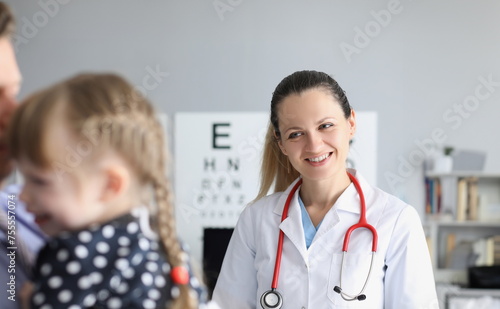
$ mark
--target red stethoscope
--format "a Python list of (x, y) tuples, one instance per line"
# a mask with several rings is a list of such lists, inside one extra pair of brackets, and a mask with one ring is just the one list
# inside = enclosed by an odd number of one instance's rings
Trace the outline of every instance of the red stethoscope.
[[(344, 239), (342, 251), (343, 251), (340, 278), (340, 285), (334, 287), (334, 291), (340, 294), (344, 300), (348, 301), (357, 300), (361, 301), (366, 299), (366, 295), (363, 294), (369, 279), (372, 269), (374, 258), (377, 248), (378, 237), (376, 229), (371, 225), (367, 223), (366, 216), (366, 208), (364, 194), (358, 181), (352, 174), (347, 173), (350, 179), (354, 185), (358, 193), (360, 200), (360, 217), (358, 222), (350, 227), (346, 232)], [(342, 272), (344, 264), (344, 259), (348, 249), (349, 240), (352, 232), (359, 228), (365, 228), (370, 230), (372, 234), (372, 253), (370, 266), (368, 274), (362, 289), (357, 295), (350, 295), (342, 291)], [(271, 289), (263, 293), (260, 299), (260, 302), (263, 309), (274, 309), (281, 308), (283, 304), (283, 299), (281, 295), (276, 289), (277, 289), (283, 246), (284, 234), (282, 230), (280, 230), (273, 278)], [(302, 179), (300, 179), (294, 186), (288, 195), (282, 214), (281, 223), (287, 218), (290, 203), (296, 191), (302, 183)]]

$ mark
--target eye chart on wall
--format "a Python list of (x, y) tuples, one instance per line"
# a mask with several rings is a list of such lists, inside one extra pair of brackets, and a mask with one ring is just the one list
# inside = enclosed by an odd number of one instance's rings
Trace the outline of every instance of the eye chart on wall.
[[(246, 205), (255, 198), (259, 187), (261, 157), (269, 118), (268, 112), (208, 113), (176, 113), (174, 123), (174, 150), (176, 214), (179, 235), (184, 242), (189, 245), (192, 256), (198, 261), (202, 261), (203, 233), (205, 228), (233, 228), (238, 220), (238, 216)], [(376, 125), (377, 115), (373, 112), (357, 112), (358, 127), (356, 135), (352, 142), (348, 165), (357, 168), (370, 183), (376, 184), (376, 147), (377, 135)]]
[(200, 261), (202, 253), (203, 232), (205, 228), (232, 228), (236, 223), (239, 215), (247, 203), (254, 199), (258, 191), (260, 159), (267, 127), (268, 113), (177, 113), (175, 117), (174, 146), (175, 156), (174, 160), (175, 172), (176, 216), (180, 238), (189, 245), (193, 256)]

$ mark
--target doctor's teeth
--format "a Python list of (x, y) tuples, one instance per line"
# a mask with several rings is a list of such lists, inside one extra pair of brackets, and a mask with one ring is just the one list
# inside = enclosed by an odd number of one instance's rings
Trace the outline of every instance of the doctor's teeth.
[(328, 154), (326, 154), (319, 157), (315, 158), (309, 158), (309, 161), (315, 162), (319, 162), (324, 160), (325, 159), (330, 155)]

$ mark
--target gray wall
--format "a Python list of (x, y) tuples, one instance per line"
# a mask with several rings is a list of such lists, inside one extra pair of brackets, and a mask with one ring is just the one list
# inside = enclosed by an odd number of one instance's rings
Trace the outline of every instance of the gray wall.
[[(357, 110), (378, 111), (379, 118), (378, 186), (406, 200), (422, 212), (424, 201), (422, 170), (419, 158), (423, 154), (418, 141), (430, 140), (435, 132), (441, 132), (440, 142), (457, 148), (482, 150), (488, 153), (486, 170), (500, 173), (500, 144), (493, 138), (500, 129), (498, 118), (500, 114), (500, 41), (500, 2), (493, 0), (474, 1), (454, 0), (431, 1), (391, 0), (360, 1), (236, 0), (151, 0), (145, 1), (123, 0), (49, 0), (29, 1), (9, 0), (18, 18), (17, 52), (24, 77), (22, 97), (34, 90), (81, 71), (110, 70), (120, 72), (144, 91), (160, 110), (171, 115), (179, 111), (267, 111), (272, 91), (283, 77), (296, 70), (307, 69), (321, 70), (333, 75), (345, 89), (352, 104)], [(483, 87), (480, 78), (496, 81), (489, 88)], [(155, 70), (162, 71), (160, 75), (150, 74)]]

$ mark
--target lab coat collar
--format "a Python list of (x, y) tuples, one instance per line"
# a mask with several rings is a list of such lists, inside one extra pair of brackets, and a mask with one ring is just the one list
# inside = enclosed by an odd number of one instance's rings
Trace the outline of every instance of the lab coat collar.
[[(360, 213), (360, 204), (359, 195), (353, 183), (351, 183), (341, 195), (336, 202), (332, 208), (336, 209), (350, 212), (358, 214)], [(366, 203), (368, 208), (368, 201), (373, 193), (373, 189), (362, 175), (354, 169), (347, 169), (349, 173), (356, 177), (361, 187), (364, 194)], [(284, 191), (275, 207), (273, 212), (281, 217), (284, 207), (284, 205), (289, 194), (296, 182), (301, 178), (299, 177)], [(298, 194), (300, 190), (300, 186), (295, 193), (293, 198), (291, 202), (290, 209), (292, 209), (293, 204), (298, 202)]]
[[(301, 178), (302, 177), (298, 177), (295, 181), (292, 182), (286, 190), (282, 193), (280, 198), (279, 198), (278, 202), (275, 206), (273, 212), (281, 217), (287, 198), (293, 187)], [(294, 202), (294, 201), (298, 203), (298, 194), (300, 190), (300, 186), (295, 193), (294, 196), (291, 201), (290, 208), (291, 209)]]
[[(360, 199), (359, 194), (356, 189), (352, 182), (341, 195), (337, 200), (333, 207), (333, 208), (358, 214), (360, 214)], [(372, 187), (371, 187), (362, 175), (353, 169), (348, 169), (348, 172), (355, 176), (359, 183), (363, 192), (365, 199), (366, 204), (368, 208), (368, 201), (372, 195), (373, 191)]]
[[(298, 201), (299, 187), (290, 202), (288, 213), (288, 217), (279, 224), (279, 228), (283, 231), (286, 236), (293, 244), (300, 253), (302, 257), (306, 262), (307, 258), (307, 251), (305, 241), (304, 232), (301, 219), (302, 217)], [(301, 178), (299, 177), (282, 193), (280, 199), (275, 207), (273, 212), (281, 218), (285, 203), (287, 198), (296, 182)]]
[[(300, 208), (298, 201), (299, 187), (291, 200), (287, 219), (280, 223), (279, 227), (291, 241), (300, 253), (305, 261), (307, 261), (307, 251), (305, 243), (304, 231), (302, 225)], [(326, 216), (334, 216), (332, 220), (326, 220), (331, 223), (327, 225), (322, 224), (315, 238), (321, 237), (338, 223), (340, 219), (338, 213), (339, 210), (346, 211), (360, 215), (360, 204), (359, 195), (352, 182), (338, 199)], [(274, 214), (281, 218), (286, 200), (293, 187), (300, 179), (300, 176), (283, 192), (273, 210)], [(349, 172), (357, 178), (363, 191), (367, 205), (373, 193), (373, 189), (362, 176), (353, 169), (348, 169)]]

